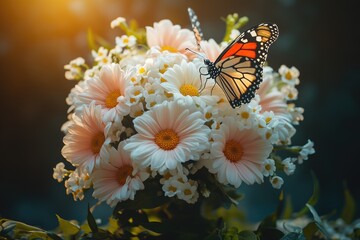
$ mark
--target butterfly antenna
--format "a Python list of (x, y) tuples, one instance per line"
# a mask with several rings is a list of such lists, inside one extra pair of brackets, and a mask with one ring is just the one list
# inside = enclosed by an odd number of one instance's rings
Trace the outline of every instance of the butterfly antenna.
[(204, 59), (206, 59), (206, 57), (205, 57), (199, 53), (192, 50), (188, 48), (184, 49), (188, 51), (189, 51), (200, 57)]

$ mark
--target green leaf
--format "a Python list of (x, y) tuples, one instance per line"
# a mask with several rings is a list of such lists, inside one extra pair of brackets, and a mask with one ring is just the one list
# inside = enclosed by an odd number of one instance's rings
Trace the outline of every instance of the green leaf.
[(93, 32), (91, 28), (89, 28), (87, 32), (87, 41), (88, 45), (91, 50), (97, 50), (99, 47), (96, 42), (95, 39), (94, 33)]
[(47, 233), (47, 234), (51, 239), (56, 240), (63, 240), (63, 239), (54, 233), (48, 232)]
[(314, 221), (309, 223), (303, 228), (303, 233), (306, 239), (313, 239), (313, 236), (314, 238), (316, 232), (319, 230), (315, 222)]
[(77, 234), (80, 230), (80, 226), (74, 223), (64, 219), (60, 217), (60, 216), (56, 214), (57, 220), (58, 218), (59, 226), (60, 230), (66, 235), (70, 235), (71, 236)]
[(282, 216), (281, 218), (283, 219), (287, 219), (291, 218), (293, 211), (292, 203), (291, 199), (292, 198), (288, 195), (285, 200), (284, 207), (283, 211)]
[(93, 233), (97, 233), (98, 231), (99, 230), (94, 217), (93, 216), (90, 210), (90, 208), (88, 205), (88, 210), (87, 221), (89, 226)]
[(311, 205), (307, 204), (306, 205), (309, 209), (313, 216), (315, 222), (320, 232), (321, 231), (323, 233), (326, 238), (326, 239), (330, 239), (330, 235), (327, 230), (323, 224), (321, 219), (316, 211)]
[(257, 232), (257, 236), (258, 235), (260, 240), (277, 240), (281, 239), (284, 235), (284, 233), (279, 230), (275, 228), (262, 228), (261, 231)]
[(256, 240), (258, 239), (257, 235), (254, 232), (246, 230), (244, 231), (240, 231), (242, 232), (238, 233), (238, 239), (241, 240)]
[(356, 206), (355, 201), (349, 190), (345, 184), (344, 189), (344, 197), (345, 201), (341, 214), (341, 218), (348, 224), (352, 223), (353, 220), (355, 215), (356, 210)]
[[(313, 179), (314, 186), (313, 187), (313, 192), (311, 196), (307, 202), (306, 205), (309, 205), (314, 206), (318, 201), (320, 193), (319, 188), (319, 183), (317, 178), (313, 171), (311, 172)], [(309, 208), (305, 206), (298, 212), (294, 214), (296, 219), (297, 218), (303, 216), (307, 214), (309, 210)]]

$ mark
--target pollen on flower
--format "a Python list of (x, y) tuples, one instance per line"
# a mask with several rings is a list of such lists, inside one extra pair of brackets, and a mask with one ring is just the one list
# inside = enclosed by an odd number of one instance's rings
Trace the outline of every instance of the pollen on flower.
[(242, 111), (241, 116), (243, 119), (248, 119), (250, 115), (248, 112), (243, 112)]
[(161, 49), (162, 53), (164, 51), (168, 51), (172, 53), (176, 53), (179, 51), (175, 48), (170, 46), (162, 46)]
[(125, 184), (126, 182), (127, 177), (132, 175), (133, 167), (129, 165), (125, 165), (120, 168), (119, 167), (118, 174), (118, 179), (119, 183), (121, 186)]
[(224, 154), (228, 160), (235, 163), (239, 161), (242, 157), (244, 153), (242, 145), (238, 142), (234, 140), (228, 140), (223, 151)]
[(184, 191), (184, 195), (191, 195), (192, 193), (190, 189), (185, 189)]
[(95, 154), (99, 153), (102, 146), (105, 140), (105, 137), (103, 133), (104, 132), (100, 132), (96, 134), (92, 137), (91, 142), (91, 151)]
[(159, 72), (163, 74), (165, 73), (169, 66), (168, 64), (164, 64), (163, 66), (164, 67), (160, 69)]
[(271, 139), (269, 138), (273, 135), (269, 132), (266, 132), (266, 136), (265, 134), (266, 139)]
[(286, 75), (285, 73), (285, 78), (288, 80), (292, 80), (293, 78), (291, 71), (287, 71)]
[(272, 118), (271, 117), (267, 117), (265, 120), (267, 125), (268, 124), (271, 122)]
[(169, 187), (169, 191), (174, 192), (178, 191), (176, 190), (178, 189), (174, 186), (170, 185)]
[(171, 129), (170, 129), (161, 130), (161, 131), (155, 135), (155, 142), (158, 146), (164, 150), (170, 150), (175, 149), (179, 142), (179, 138), (176, 132), (175, 132)]
[(111, 92), (107, 95), (107, 96), (105, 100), (105, 106), (108, 108), (112, 108), (116, 106), (118, 104), (117, 99), (120, 95), (121, 96), (120, 90), (116, 90)]
[(199, 96), (199, 93), (198, 88), (191, 84), (185, 84), (181, 86), (179, 90), (182, 95), (187, 96)]
[(210, 119), (212, 117), (212, 113), (210, 112), (206, 112), (205, 114), (205, 118), (208, 119)]
[(143, 67), (140, 67), (138, 70), (139, 75), (140, 74), (144, 74), (146, 71), (147, 70)]

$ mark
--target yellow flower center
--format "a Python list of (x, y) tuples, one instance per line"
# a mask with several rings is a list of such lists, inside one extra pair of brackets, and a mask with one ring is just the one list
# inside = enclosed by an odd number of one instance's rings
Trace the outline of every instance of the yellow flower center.
[(273, 177), (272, 182), (275, 186), (278, 182), (279, 181), (278, 178), (274, 178)]
[(122, 166), (122, 167), (118, 169), (118, 180), (120, 185), (123, 186), (126, 182), (127, 177), (130, 176), (131, 176), (133, 170), (132, 166), (128, 165), (126, 165)]
[(158, 146), (164, 150), (173, 150), (179, 143), (179, 138), (176, 132), (175, 132), (171, 129), (164, 129), (166, 130), (161, 130), (160, 132), (156, 134), (155, 138), (155, 142)]
[(179, 51), (177, 49), (171, 46), (165, 46), (167, 45), (161, 47), (161, 51), (168, 51), (172, 53), (176, 53)]
[(271, 139), (269, 138), (273, 135), (269, 132), (267, 132), (265, 136), (266, 136), (266, 139)]
[(99, 153), (102, 146), (105, 140), (105, 136), (104, 136), (103, 132), (99, 132), (93, 136), (91, 140), (90, 146), (91, 150), (94, 154), (98, 154)]
[(271, 169), (271, 167), (268, 163), (266, 166), (265, 164), (265, 169), (268, 171), (272, 170)]
[(138, 70), (139, 75), (140, 74), (144, 74), (146, 71), (147, 70), (143, 67), (140, 67)]
[(190, 189), (185, 189), (184, 191), (184, 195), (191, 195), (191, 193), (192, 193)]
[(170, 66), (168, 64), (164, 64), (162, 69), (158, 70), (160, 71), (160, 73), (164, 74), (168, 68)]
[(243, 112), (242, 111), (241, 116), (243, 119), (248, 119), (250, 115), (248, 112)]
[(181, 94), (185, 96), (189, 95), (190, 96), (199, 96), (199, 94), (198, 87), (197, 89), (194, 85), (190, 84), (185, 84), (181, 86), (180, 89), (179, 88)]
[(287, 71), (285, 75), (285, 78), (288, 80), (292, 80), (293, 77), (290, 71)]
[(169, 186), (169, 190), (172, 192), (176, 192), (177, 190), (177, 188), (173, 186)]
[(205, 113), (205, 118), (208, 119), (210, 119), (212, 117), (212, 113), (208, 112)]
[(225, 156), (230, 162), (234, 162), (235, 163), (241, 160), (242, 157), (244, 153), (242, 145), (238, 142), (234, 140), (230, 140), (226, 142), (223, 152)]
[(120, 95), (121, 96), (120, 90), (115, 90), (111, 92), (107, 95), (107, 96), (105, 100), (105, 106), (108, 108), (112, 108), (116, 106), (118, 104), (117, 99)]
[(267, 125), (268, 124), (269, 124), (272, 119), (271, 117), (267, 117), (265, 120)]

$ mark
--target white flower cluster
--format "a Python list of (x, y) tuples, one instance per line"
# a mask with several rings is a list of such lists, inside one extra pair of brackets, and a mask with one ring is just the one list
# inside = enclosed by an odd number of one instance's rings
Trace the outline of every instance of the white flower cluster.
[[(295, 106), (292, 101), (297, 99), (298, 92), (296, 86), (299, 82), (299, 72), (295, 67), (289, 68), (284, 65), (277, 72), (268, 66), (264, 67), (263, 81), (254, 99), (249, 103), (235, 109), (230, 106), (225, 95), (213, 79), (204, 80), (200, 78), (199, 68), (205, 66), (204, 62), (185, 48), (196, 49), (194, 34), (189, 30), (173, 24), (170, 20), (163, 20), (146, 29), (146, 42), (141, 43), (140, 37), (133, 35), (123, 35), (116, 38), (114, 47), (110, 49), (102, 47), (92, 53), (94, 63), (90, 69), (80, 57), (64, 67), (66, 71), (65, 77), (70, 80), (79, 80), (68, 96), (67, 101), (69, 105), (69, 120), (61, 127), (65, 134), (62, 155), (76, 170), (66, 170), (63, 163), (59, 163), (54, 170), (54, 178), (60, 182), (65, 178), (66, 193), (74, 195), (74, 199), (83, 199), (83, 190), (94, 188), (93, 197), (114, 207), (120, 201), (136, 198), (136, 192), (146, 188), (146, 182), (150, 179), (157, 179), (162, 188), (164, 196), (177, 198), (193, 204), (202, 196), (207, 197), (210, 193), (195, 173), (204, 170), (221, 184), (238, 188), (243, 182), (247, 184), (262, 183), (267, 176), (274, 188), (280, 188), (284, 181), (280, 176), (281, 171), (288, 175), (293, 174), (296, 168), (296, 163), (300, 163), (314, 153), (313, 144), (310, 140), (304, 147), (291, 146), (291, 140), (296, 131), (294, 127), (303, 119), (303, 109)], [(218, 56), (226, 44), (216, 42), (212, 39), (202, 42), (203, 51), (211, 61)], [(110, 25), (114, 28), (126, 25), (126, 19), (118, 18)], [(278, 150), (288, 150), (290, 156), (283, 160), (276, 154)]]

